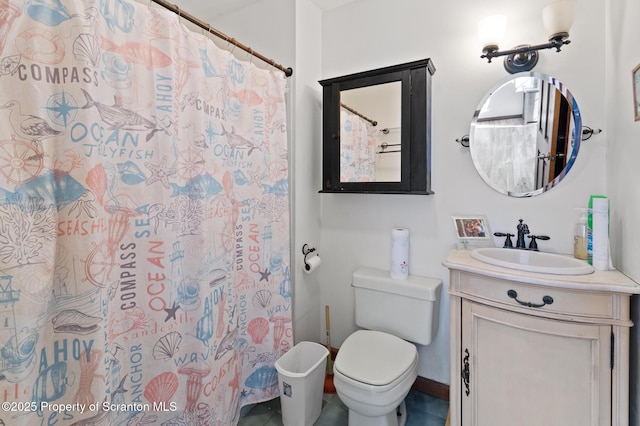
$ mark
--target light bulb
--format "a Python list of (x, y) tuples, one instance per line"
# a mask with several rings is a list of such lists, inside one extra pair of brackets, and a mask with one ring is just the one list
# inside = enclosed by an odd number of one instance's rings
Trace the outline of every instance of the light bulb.
[(506, 29), (507, 18), (503, 15), (491, 15), (481, 20), (478, 24), (478, 36), (482, 46), (485, 49), (489, 47), (495, 48), (496, 51), (499, 46)]

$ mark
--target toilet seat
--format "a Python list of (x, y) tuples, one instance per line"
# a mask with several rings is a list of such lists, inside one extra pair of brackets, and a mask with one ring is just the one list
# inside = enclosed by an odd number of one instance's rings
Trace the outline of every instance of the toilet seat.
[(353, 380), (367, 385), (385, 387), (403, 378), (407, 372), (416, 366), (418, 356), (416, 347), (412, 344), (393, 335), (382, 332), (370, 330), (358, 330), (346, 339), (339, 349), (334, 365), (334, 369), (344, 376)]

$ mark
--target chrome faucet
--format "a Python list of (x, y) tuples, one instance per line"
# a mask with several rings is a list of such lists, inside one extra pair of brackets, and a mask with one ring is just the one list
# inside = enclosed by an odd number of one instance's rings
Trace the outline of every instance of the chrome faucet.
[[(519, 219), (517, 227), (517, 238), (515, 248), (510, 237), (516, 236), (515, 234), (498, 232), (494, 232), (494, 236), (501, 237), (506, 237), (503, 248), (514, 248), (518, 249), (538, 251), (537, 240), (549, 240), (550, 237), (543, 235), (529, 235), (530, 233), (528, 225), (524, 223), (523, 219)], [(525, 236), (531, 239), (528, 248), (525, 242)]]

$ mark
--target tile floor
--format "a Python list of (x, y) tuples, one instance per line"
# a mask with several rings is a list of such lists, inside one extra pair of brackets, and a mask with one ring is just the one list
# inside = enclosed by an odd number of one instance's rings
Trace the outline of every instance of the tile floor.
[[(448, 410), (448, 402), (417, 391), (411, 390), (405, 401), (407, 406), (408, 416), (406, 426), (444, 426)], [(280, 400), (277, 398), (267, 402), (243, 408), (238, 426), (282, 426)], [(336, 394), (324, 394), (323, 401), (323, 410), (315, 426), (348, 426), (348, 411)]]

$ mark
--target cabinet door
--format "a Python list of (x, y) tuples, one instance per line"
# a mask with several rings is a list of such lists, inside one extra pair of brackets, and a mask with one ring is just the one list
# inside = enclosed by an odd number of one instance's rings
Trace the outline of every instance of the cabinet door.
[(611, 424), (611, 381), (610, 358), (611, 327), (552, 320), (515, 313), (467, 301), (462, 301), (462, 365), (464, 377), (466, 351), (469, 375), (468, 387), (462, 383), (462, 424), (480, 426), (603, 426)]

